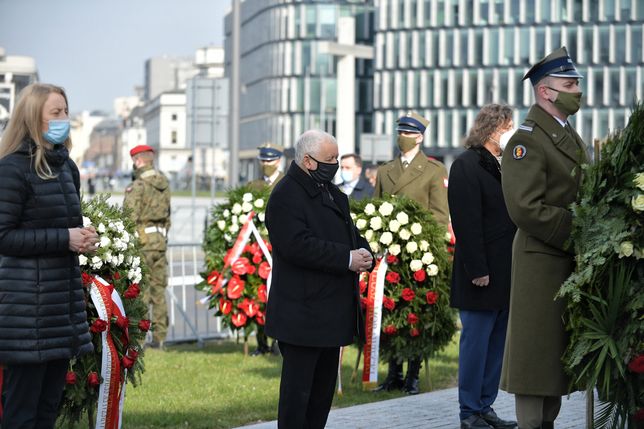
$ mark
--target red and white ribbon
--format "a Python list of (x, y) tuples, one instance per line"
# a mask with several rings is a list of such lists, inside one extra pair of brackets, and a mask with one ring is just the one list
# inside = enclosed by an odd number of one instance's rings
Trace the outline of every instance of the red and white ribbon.
[(363, 389), (369, 389), (377, 386), (378, 378), (379, 346), (382, 316), (382, 306), (384, 291), (384, 283), (388, 265), (384, 256), (378, 260), (374, 269), (370, 274), (369, 279), (367, 299), (366, 318), (366, 342), (364, 346), (363, 380)]
[[(95, 429), (120, 429), (122, 424), (122, 413), (125, 389), (126, 370), (121, 374), (121, 363), (110, 332), (111, 320), (113, 316), (125, 317), (125, 311), (120, 297), (113, 286), (98, 276), (94, 276), (90, 288), (90, 295), (99, 317), (107, 322), (107, 329), (101, 333), (102, 350), (101, 363), (101, 376), (103, 381), (99, 387), (99, 393)], [(127, 331), (124, 339), (127, 341)]]

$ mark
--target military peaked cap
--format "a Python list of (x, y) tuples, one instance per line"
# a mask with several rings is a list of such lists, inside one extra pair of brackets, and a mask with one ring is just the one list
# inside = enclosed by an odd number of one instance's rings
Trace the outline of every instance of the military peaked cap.
[(405, 132), (425, 134), (424, 133), (429, 123), (429, 121), (417, 113), (413, 111), (408, 111), (402, 116), (398, 119), (397, 124), (398, 124), (397, 129), (398, 132)]
[(270, 143), (266, 143), (257, 148), (259, 149), (258, 159), (264, 161), (270, 161), (278, 159), (282, 157), (284, 151), (283, 147), (275, 144)]
[(567, 51), (566, 47), (562, 47), (554, 51), (534, 65), (525, 75), (522, 80), (525, 80), (529, 78), (533, 86), (543, 78), (547, 76), (566, 78), (584, 78), (577, 70), (572, 60)]

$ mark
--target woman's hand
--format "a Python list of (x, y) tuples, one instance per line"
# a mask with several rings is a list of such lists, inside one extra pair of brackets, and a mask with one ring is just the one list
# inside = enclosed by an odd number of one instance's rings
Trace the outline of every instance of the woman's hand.
[(489, 285), (489, 275), (487, 275), (485, 276), (476, 278), (472, 280), (472, 283), (477, 286), (482, 287), (484, 287)]
[(82, 228), (69, 228), (69, 249), (74, 252), (79, 253), (91, 253), (96, 251), (99, 238), (93, 226), (90, 226)]

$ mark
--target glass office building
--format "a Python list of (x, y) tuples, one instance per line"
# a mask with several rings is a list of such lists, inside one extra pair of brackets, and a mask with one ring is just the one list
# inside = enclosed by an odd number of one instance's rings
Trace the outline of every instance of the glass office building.
[[(241, 3), (240, 78), (241, 89), (240, 102), (240, 141), (241, 177), (249, 179), (255, 178), (254, 163), (258, 146), (267, 141), (291, 147), (299, 134), (309, 128), (323, 129), (335, 135), (336, 129), (337, 57), (321, 49), (322, 42), (337, 41), (337, 21), (344, 16), (355, 16), (355, 44), (373, 45), (373, 0), (335, 1), (277, 0), (247, 0)], [(355, 121), (356, 141), (362, 132), (372, 132), (373, 106), (372, 59), (356, 59), (355, 72), (355, 105), (357, 113)], [(226, 76), (230, 76), (232, 44), (232, 12), (225, 19)]]
[(644, 0), (375, 0), (374, 119), (374, 132), (394, 137), (395, 121), (399, 115), (409, 109), (416, 110), (431, 120), (425, 139), (426, 153), (449, 161), (460, 151), (461, 143), (480, 108), (487, 103), (506, 103), (515, 108), (515, 124), (520, 124), (533, 101), (532, 87), (521, 79), (530, 66), (553, 50), (564, 44), (585, 78), (581, 82), (584, 98), (581, 110), (571, 119), (587, 144), (604, 137), (610, 132), (625, 125), (634, 99), (644, 99)]

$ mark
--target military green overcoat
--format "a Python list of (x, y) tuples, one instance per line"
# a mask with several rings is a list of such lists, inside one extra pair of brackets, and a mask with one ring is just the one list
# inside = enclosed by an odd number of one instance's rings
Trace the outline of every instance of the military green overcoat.
[(272, 191), (275, 186), (281, 179), (285, 177), (284, 173), (280, 171), (275, 179), (272, 183), (268, 184), (265, 180), (261, 179), (256, 179), (252, 181), (248, 182), (248, 185), (251, 189), (259, 191), (267, 187)]
[(447, 170), (441, 162), (429, 158), (420, 150), (406, 169), (402, 167), (402, 163), (399, 157), (383, 165), (378, 168), (373, 198), (379, 198), (386, 194), (391, 195), (403, 195), (414, 200), (431, 212), (438, 224), (447, 227), (449, 220), (449, 214), (447, 198)]
[(501, 388), (511, 393), (542, 396), (560, 396), (569, 392), (569, 379), (565, 373), (561, 359), (568, 341), (562, 318), (565, 302), (553, 299), (559, 288), (573, 270), (574, 262), (569, 241), (572, 221), (570, 206), (577, 198), (581, 177), (581, 164), (586, 162), (585, 144), (568, 124), (565, 129), (558, 121), (539, 106), (534, 105), (504, 151), (502, 163), (502, 180), (504, 197), (510, 216), (518, 228), (513, 244), (512, 276), (509, 320), (505, 348), (501, 382)]

